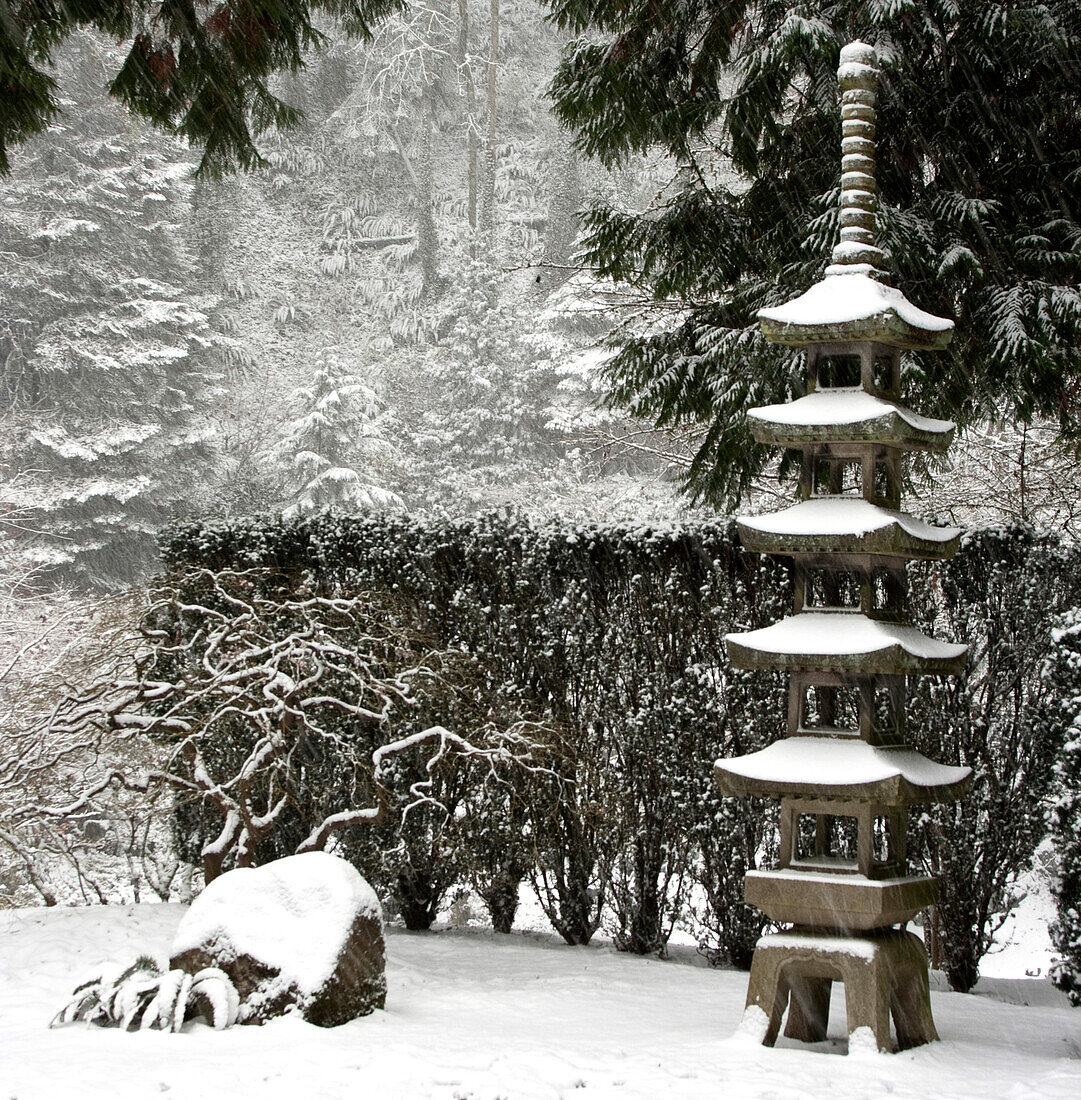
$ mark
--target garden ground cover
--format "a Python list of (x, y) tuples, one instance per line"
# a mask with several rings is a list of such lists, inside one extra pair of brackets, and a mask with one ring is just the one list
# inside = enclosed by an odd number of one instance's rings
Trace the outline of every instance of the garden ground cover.
[(141, 951), (164, 953), (184, 909), (176, 904), (0, 912), (0, 1098), (48, 1100), (61, 1096), (144, 1100), (148, 1097), (284, 1100), (377, 1097), (381, 1100), (552, 1100), (556, 1098), (736, 1098), (740, 1100), (813, 1100), (1002, 1098), (1006, 1100), (1073, 1100), (1081, 1091), (1081, 1015), (1042, 978), (984, 978), (973, 995), (948, 993), (937, 973), (932, 1003), (942, 1042), (894, 1056), (859, 1052), (845, 1058), (843, 999), (836, 995), (827, 1043), (763, 1049), (738, 1035), (747, 975), (698, 965), (692, 949), (677, 947), (668, 961), (619, 954), (604, 942), (572, 949), (546, 933), (499, 935), (473, 929), (412, 933), (389, 929), (387, 1011), (326, 1031), (293, 1018), (220, 1032), (194, 1021), (180, 1033), (125, 1033), (78, 1024), (50, 1031), (46, 1025), (82, 974), (105, 959), (128, 960)]

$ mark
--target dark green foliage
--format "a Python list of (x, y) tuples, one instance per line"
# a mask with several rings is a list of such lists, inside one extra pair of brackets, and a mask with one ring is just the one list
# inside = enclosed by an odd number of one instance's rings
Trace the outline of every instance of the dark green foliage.
[[(403, 761), (395, 820), (380, 838), (382, 877), (411, 921), (424, 926), (451, 884), (470, 879), (494, 912), (511, 912), (518, 882), (528, 873), (553, 927), (570, 943), (584, 943), (606, 922), (617, 944), (633, 952), (662, 952), (675, 921), (689, 918), (692, 883), (699, 887), (694, 923), (708, 957), (747, 966), (765, 918), (742, 903), (744, 873), (774, 858), (775, 808), (721, 797), (711, 774), (716, 757), (751, 752), (783, 733), (786, 695), (783, 677), (733, 671), (724, 653), (724, 634), (782, 618), (792, 599), (781, 564), (741, 552), (730, 525), (701, 523), (663, 530), (545, 524), (494, 518), (440, 524), (403, 517), (348, 518), (325, 515), (300, 522), (260, 521), (179, 530), (163, 550), (169, 564), (269, 566), (303, 582), (386, 592), (433, 652), (461, 654), (426, 684), (418, 715), (400, 717), (415, 729), (436, 721), (464, 731), (521, 724), (540, 746), (531, 763), (540, 766), (485, 783), (457, 762), (431, 777), (433, 799), (411, 825), (400, 813), (410, 787), (423, 777)], [(955, 988), (970, 989), (995, 930), (1015, 900), (1010, 892), (1045, 832), (1045, 807), (1064, 734), (1046, 717), (1057, 696), (1043, 671), (1058, 616), (1081, 601), (1079, 555), (1026, 528), (972, 532), (952, 562), (912, 567), (912, 615), (925, 631), (968, 642), (973, 654), (963, 678), (914, 684), (910, 708), (909, 739), (929, 757), (974, 767), (973, 792), (957, 806), (933, 807), (912, 822), (911, 853), (942, 880), (940, 915), (948, 977)]]
[(871, 0), (681, 2), (670, 5), (566, 2), (554, 5), (561, 24), (591, 37), (568, 51), (553, 84), (557, 110), (584, 149), (612, 163), (651, 147), (673, 155), (679, 172), (649, 212), (597, 206), (586, 215), (586, 260), (602, 273), (636, 286), (660, 307), (684, 306), (645, 335), (632, 331), (608, 368), (613, 401), (661, 425), (697, 424), (705, 433), (687, 482), (693, 496), (722, 503), (738, 496), (767, 458), (751, 441), (743, 420), (747, 406), (790, 399), (802, 384), (790, 351), (765, 344), (757, 331), (756, 310), (797, 295), (819, 278), (838, 233), (839, 111), (835, 72), (841, 44), (858, 36), (877, 45), (884, 74), (878, 104), (879, 235), (897, 283), (921, 307), (955, 319), (958, 331), (949, 353), (915, 354), (907, 359), (905, 391), (913, 406), (969, 424), (991, 417), (1054, 418), (1068, 440), (1081, 440), (1081, 293), (1081, 8), (1070, 0)]
[[(451, 889), (469, 877), (471, 848), (464, 836), (467, 823), (489, 824), (481, 815), (515, 774), (512, 768), (491, 769), (486, 762), (448, 755), (431, 766), (429, 753), (417, 752), (395, 757), (386, 766), (383, 779), (389, 803), (385, 822), (373, 830), (355, 830), (342, 854), (360, 851), (369, 853), (363, 866), (373, 868), (373, 877), (394, 899), (407, 929), (420, 930), (430, 928)], [(490, 730), (511, 726), (515, 716), (499, 712), (498, 693), (491, 689), (488, 673), (474, 658), (451, 647), (425, 653), (425, 674), (413, 679), (410, 705), (398, 707), (389, 717), (386, 732), (395, 738), (405, 737), (439, 724), (480, 744)], [(488, 851), (490, 843), (477, 846)]]
[(578, 130), (577, 144), (586, 152), (613, 163), (658, 144), (677, 153), (686, 152), (718, 115), (721, 103), (720, 77), (723, 65), (730, 60), (735, 36), (750, 5), (746, 1), (718, 3), (707, 0), (679, 0), (660, 9), (656, 3), (588, 2), (577, 0), (549, 0), (557, 25), (574, 33), (599, 32), (609, 37), (599, 43), (594, 35), (570, 48), (551, 86), (561, 118)]
[(1062, 727), (1047, 717), (1061, 704), (1054, 683), (1044, 673), (1045, 662), (1055, 650), (1052, 631), (1058, 617), (1081, 602), (1081, 564), (1078, 553), (1026, 528), (969, 532), (954, 560), (912, 568), (913, 620), (926, 631), (968, 643), (971, 652), (964, 675), (955, 679), (920, 679), (913, 692), (909, 710), (909, 739), (922, 753), (946, 763), (969, 765), (975, 775), (967, 798), (953, 805), (927, 807), (917, 822), (912, 851), (940, 881), (939, 918), (944, 941), (944, 966), (952, 988), (966, 992), (977, 982), (979, 961), (1016, 898), (1010, 896), (1014, 879), (1030, 867), (1033, 855), (1047, 831), (1046, 808), (1064, 739)]
[(1055, 648), (1046, 668), (1049, 697), (1044, 716), (1054, 737), (1061, 740), (1062, 746), (1056, 770), (1054, 790), (1056, 797), (1051, 814), (1051, 833), (1058, 870), (1056, 889), (1056, 918), (1050, 933), (1057, 957), (1050, 973), (1053, 983), (1066, 993), (1074, 1005), (1081, 1005), (1081, 728), (1081, 613), (1075, 610), (1068, 614), (1054, 636)]
[(58, 3), (47, 0), (1, 0), (0, 17), (0, 175), (9, 172), (8, 147), (45, 128), (58, 111), (63, 90), (49, 70), (56, 49), (72, 32), (86, 26), (124, 42), (127, 51), (109, 86), (110, 93), (135, 112), (204, 149), (199, 171), (216, 177), (237, 166), (248, 168), (263, 163), (254, 139), (270, 127), (287, 128), (300, 122), (299, 113), (271, 92), (267, 81), (278, 72), (302, 69), (306, 50), (325, 41), (314, 23), (323, 13), (340, 18), (351, 33), (367, 39), (375, 23), (401, 6), (401, 0), (230, 0), (198, 8), (188, 0), (80, 0)]
[[(535, 761), (539, 768), (477, 791), (477, 783), (450, 792), (464, 816), (445, 830), (440, 867), (402, 832), (399, 892), (417, 893), (439, 869), (466, 868), (479, 891), (507, 909), (510, 888), (528, 871), (553, 926), (569, 943), (586, 943), (609, 913), (617, 943), (637, 952), (661, 951), (682, 911), (698, 864), (725, 861), (735, 832), (746, 868), (755, 866), (763, 829), (756, 807), (722, 807), (711, 773), (718, 755), (758, 748), (782, 728), (784, 698), (775, 679), (733, 679), (724, 656), (723, 633), (744, 624), (763, 625), (781, 614), (788, 594), (780, 567), (741, 553), (730, 524), (700, 524), (672, 530), (546, 526), (491, 518), (443, 525), (404, 518), (351, 519), (323, 516), (307, 521), (184, 529), (164, 547), (169, 564), (238, 562), (283, 568), (325, 583), (391, 588), (396, 599), (414, 608), (415, 625), (439, 651), (458, 649), (475, 661), (474, 681), (436, 711), (439, 683), (433, 683), (430, 722), (524, 721), (526, 733), (547, 747)], [(759, 915), (742, 911), (742, 878), (729, 876), (710, 893), (708, 925), (731, 930), (711, 946), (740, 958), (761, 927)]]

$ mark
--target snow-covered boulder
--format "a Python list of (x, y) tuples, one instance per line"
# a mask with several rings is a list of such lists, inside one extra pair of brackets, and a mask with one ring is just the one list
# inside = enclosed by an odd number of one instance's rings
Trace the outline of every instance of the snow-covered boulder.
[(286, 1011), (292, 1004), (311, 1023), (327, 1027), (336, 1026), (385, 1006), (385, 956), (381, 908), (372, 889), (351, 864), (331, 854), (314, 852), (282, 859), (258, 868), (238, 868), (214, 880), (193, 903), (180, 924), (172, 948), (171, 966), (194, 974), (206, 967), (218, 967), (230, 977), (240, 997), (239, 1022), (261, 1023)]

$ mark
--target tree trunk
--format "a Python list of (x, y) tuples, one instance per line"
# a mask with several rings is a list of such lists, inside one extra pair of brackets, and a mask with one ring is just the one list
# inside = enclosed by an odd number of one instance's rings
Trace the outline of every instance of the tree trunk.
[(485, 887), (479, 891), (482, 900), (489, 913), (494, 931), (498, 933), (507, 934), (511, 932), (519, 898), (519, 886), (524, 876), (523, 870), (513, 861), (508, 861), (496, 873)]
[(408, 866), (398, 873), (395, 895), (401, 915), (407, 929), (412, 931), (429, 930), (434, 920), (440, 898), (436, 891), (429, 875)]
[(459, 0), (459, 24), (458, 61), (466, 93), (467, 131), (466, 152), (467, 212), (471, 238), (471, 249), (476, 245), (473, 239), (477, 225), (478, 189), (478, 142), (476, 124), (476, 91), (468, 49), (469, 25), (468, 0)]
[(932, 906), (924, 912), (925, 928), (925, 934), (930, 970), (943, 970), (945, 962), (941, 929), (941, 923), (937, 908)]
[(204, 852), (202, 858), (204, 878), (204, 885), (208, 885), (215, 879), (221, 875), (224, 858), (224, 852)]
[(416, 214), (418, 247), (422, 274), (422, 298), (427, 301), (438, 296), (440, 278), (438, 270), (438, 239), (433, 213), (433, 188), (434, 166), (433, 156), (434, 100), (430, 89), (426, 89), (422, 98), (421, 109), (421, 147), (416, 181), (417, 185), (416, 196), (417, 210)]
[(499, 44), (499, 0), (490, 0), (490, 42), (487, 87), (487, 131), (485, 147), (483, 188), (479, 218), (480, 233), (488, 249), (494, 245), (494, 200), (496, 157), (496, 72)]
[[(546, 227), (544, 262), (548, 265), (562, 265), (567, 263), (571, 257), (578, 229), (577, 215), (582, 203), (582, 189), (576, 154), (570, 142), (570, 135), (561, 129), (553, 161), (552, 195)], [(563, 281), (564, 276), (556, 274), (552, 278), (553, 285)]]
[(664, 951), (665, 941), (658, 884), (661, 868), (655, 860), (647, 859), (645, 841), (639, 835), (635, 840), (634, 881), (634, 897), (629, 929), (623, 948), (633, 954), (643, 955)]

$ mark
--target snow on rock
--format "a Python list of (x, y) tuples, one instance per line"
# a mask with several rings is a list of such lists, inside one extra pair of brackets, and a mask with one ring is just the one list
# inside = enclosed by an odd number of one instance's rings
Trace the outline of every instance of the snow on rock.
[(385, 960), (381, 908), (373, 890), (349, 862), (326, 853), (314, 852), (284, 858), (259, 868), (238, 868), (214, 880), (195, 901), (181, 923), (173, 943), (171, 966), (195, 973), (207, 966), (217, 966), (230, 976), (241, 998), (240, 1022), (260, 1023), (296, 1004), (305, 1019), (323, 1026), (336, 1026), (385, 1005)]
[(950, 332), (954, 326), (951, 320), (935, 316), (916, 307), (897, 289), (886, 285), (861, 272), (829, 274), (799, 297), (781, 306), (762, 309), (758, 314), (759, 319), (782, 325), (819, 327), (867, 321), (890, 314), (916, 329), (936, 333)]

